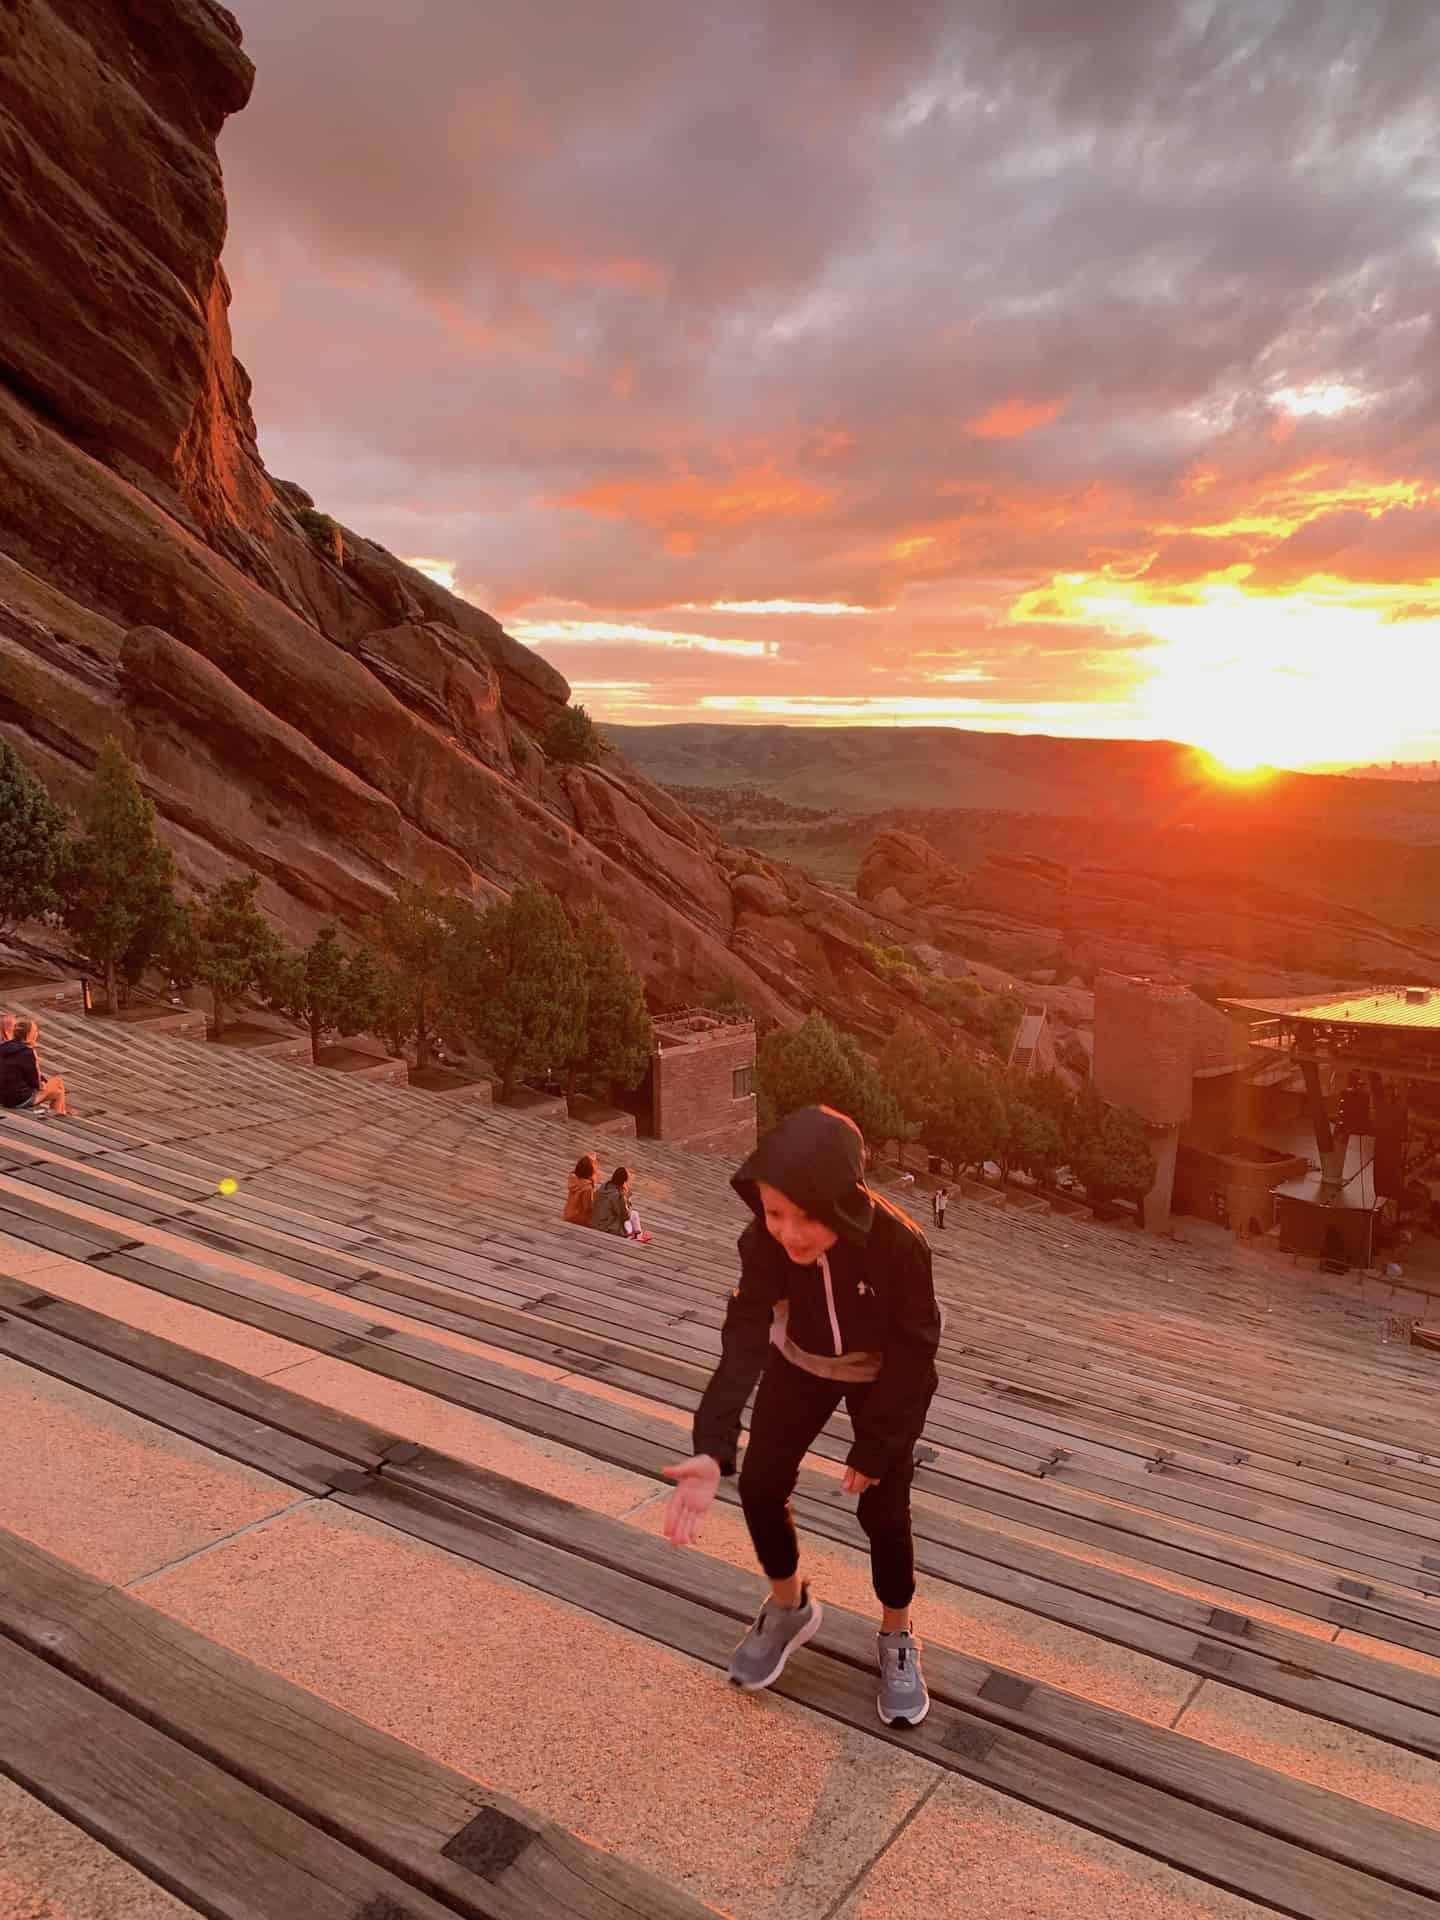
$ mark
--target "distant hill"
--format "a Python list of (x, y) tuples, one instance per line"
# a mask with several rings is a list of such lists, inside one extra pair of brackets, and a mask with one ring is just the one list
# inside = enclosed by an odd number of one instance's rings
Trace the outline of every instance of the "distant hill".
[(801, 808), (867, 815), (917, 809), (1055, 816), (1155, 830), (1182, 826), (1308, 830), (1331, 836), (1379, 837), (1418, 846), (1440, 845), (1440, 782), (1333, 774), (1275, 773), (1253, 783), (1218, 780), (1206, 757), (1174, 742), (1070, 739), (934, 728), (737, 726), (684, 724), (644, 727), (606, 724), (605, 733), (640, 772), (668, 788), (744, 789)]

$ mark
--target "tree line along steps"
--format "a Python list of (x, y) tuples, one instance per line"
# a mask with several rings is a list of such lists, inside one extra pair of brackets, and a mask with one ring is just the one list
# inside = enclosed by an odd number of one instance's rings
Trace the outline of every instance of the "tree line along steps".
[[(224, 1123), (158, 1140), (151, 1070), (129, 1076), (130, 1095), (78, 1123), (19, 1121), (0, 1124), (1, 1200), (19, 1239), (67, 1234), (92, 1272), (138, 1259), (152, 1287), (255, 1325), (308, 1331), (308, 1344), (467, 1404), (498, 1408), (522, 1430), (560, 1434), (580, 1451), (621, 1449), (633, 1470), (649, 1473), (677, 1452), (677, 1427), (658, 1413), (688, 1406), (712, 1355), (738, 1215), (719, 1166), (657, 1151), (652, 1219), (666, 1224), (662, 1260), (560, 1229), (546, 1165), (563, 1167), (583, 1137), (557, 1124), (433, 1115), (422, 1094), (296, 1104), (293, 1073), (260, 1110), (257, 1078), (248, 1076), (249, 1114), (210, 1063), (201, 1086), (172, 1063), (175, 1090)], [(1268, 1549), (1244, 1565), (1261, 1495), (1279, 1501), (1291, 1525), (1322, 1512), (1341, 1538), (1392, 1553), (1423, 1525), (1434, 1465), (1421, 1452), (1299, 1417), (1287, 1392), (1262, 1408), (1152, 1377), (1149, 1354), (1136, 1355), (1145, 1392), (1126, 1396), (1107, 1382), (1116, 1336), (1097, 1322), (1098, 1348), (1080, 1330), (1033, 1364), (1034, 1331), (1021, 1314), (986, 1312), (983, 1355), (947, 1333), (937, 1459), (922, 1472), (920, 1547), (936, 1574), (1120, 1641), (1126, 1637), (1191, 1670), (1372, 1732), (1397, 1748), (1430, 1752), (1430, 1680), (1375, 1656), (1281, 1628), (1145, 1580), (1139, 1553), (1271, 1601), (1352, 1627), (1397, 1648), (1432, 1646), (1437, 1613), (1425, 1593)], [(6, 1327), (57, 1366), (57, 1346), (130, 1371), (107, 1376), (107, 1392), (132, 1390), (135, 1352), (118, 1332), (75, 1338), (74, 1307), (0, 1305)], [(1157, 1540), (1158, 1513), (1123, 1498), (1135, 1485), (1162, 1484), (1173, 1470), (1245, 1489), (1245, 1513), (1210, 1506), (1204, 1519), (1171, 1516), (1187, 1544)], [(148, 1405), (178, 1432), (204, 1402), (212, 1443), (241, 1444), (207, 1389), (159, 1377), (150, 1354)], [(815, 1473), (796, 1500), (803, 1525), (834, 1538), (858, 1538), (827, 1477)], [(1108, 1494), (1066, 1485), (1069, 1459), (1039, 1473), (1045, 1439), (1122, 1483)], [(504, 1370), (506, 1343), (571, 1367), (565, 1387)], [(423, 1347), (425, 1315), (494, 1352), (494, 1362)], [(985, 1527), (986, 1498), (1041, 1530), (1046, 1547)], [(208, 1234), (275, 1278), (269, 1285), (207, 1263)], [(321, 1470), (317, 1499), (382, 1498), (334, 1490), (323, 1477), (335, 1464), (290, 1455), (272, 1430), (269, 1459)], [(218, 1174), (243, 1143), (249, 1170), (233, 1203), (214, 1195)], [(655, 1417), (584, 1392), (585, 1381), (622, 1383)], [(433, 1528), (435, 1488), (393, 1489), (383, 1468), (384, 1500), (412, 1499)], [(1125, 1549), (1126, 1573), (1084, 1558), (1089, 1538)], [(151, 1226), (189, 1242), (190, 1254), (144, 1240)], [(1352, 1507), (1365, 1488), (1383, 1538)], [(284, 1289), (291, 1279), (319, 1289), (335, 1306)], [(1055, 1227), (1025, 1223), (1052, 1254)], [(1082, 1316), (1100, 1291), (1092, 1277), (1083, 1289)], [(748, 1581), (729, 1626), (753, 1604)], [(937, 1258), (942, 1287), (960, 1264)], [(624, 1550), (634, 1560), (636, 1529), (625, 1527)], [(826, 1445), (843, 1451), (843, 1421)], [(1127, 1722), (1131, 1752), (1145, 1750)]]
[[(432, 1780), (422, 1809), (376, 1811), (366, 1800), (395, 1768), (347, 1765), (347, 1757), (382, 1738), (343, 1718), (96, 1582), (81, 1581), (39, 1550), (0, 1536), (0, 1668), (9, 1667), (10, 1715), (0, 1708), (4, 1769), (181, 1892), (210, 1896), (249, 1864), (244, 1841), (271, 1831), (277, 1805), (463, 1912), (496, 1912), (450, 1870), (435, 1827), (455, 1835), (457, 1781), (444, 1782), (449, 1813), (436, 1815)], [(1440, 1910), (1440, 1854), (1429, 1831), (944, 1649), (930, 1655), (934, 1713), (919, 1732), (884, 1734), (955, 1770), (1306, 1920), (1413, 1920)], [(415, 1445), (133, 1330), (126, 1340), (137, 1375), (176, 1370), (243, 1399), (251, 1417), (251, 1460), (295, 1484), (721, 1667), (753, 1600), (753, 1583), (718, 1562), (676, 1556), (623, 1524)], [(821, 1713), (870, 1732), (869, 1631), (857, 1617), (831, 1608), (812, 1660), (786, 1674), (781, 1690)], [(224, 1845), (183, 1861), (179, 1831), (115, 1788), (116, 1771), (135, 1772), (213, 1818)], [(287, 1828), (272, 1846), (289, 1860), (299, 1851), (323, 1885), (352, 1869), (306, 1833)], [(551, 1835), (535, 1861), (574, 1877), (597, 1878), (600, 1870), (568, 1837)], [(503, 1806), (487, 1825), (502, 1852), (535, 1824)], [(655, 1888), (632, 1912), (678, 1916), (698, 1909)], [(87, 1765), (78, 1735), (99, 1720), (105, 1733), (106, 1764)], [(603, 1904), (545, 1905), (532, 1885), (530, 1914), (609, 1912)], [(276, 1441), (304, 1436), (316, 1459), (288, 1465)], [(57, 1671), (120, 1711), (110, 1715), (55, 1677)], [(247, 1786), (244, 1804), (212, 1773), (217, 1765)], [(316, 1766), (320, 1734), (340, 1748)], [(192, 1437), (211, 1438), (202, 1418)], [(143, 1725), (120, 1722), (127, 1708)]]

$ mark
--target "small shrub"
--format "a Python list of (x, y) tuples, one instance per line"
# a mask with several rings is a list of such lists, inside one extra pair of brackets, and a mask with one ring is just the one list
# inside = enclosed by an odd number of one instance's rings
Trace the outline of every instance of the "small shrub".
[(333, 550), (339, 533), (338, 523), (330, 516), (312, 507), (303, 507), (296, 510), (296, 520), (311, 543), (324, 550)]
[(912, 964), (903, 948), (897, 945), (882, 947), (872, 942), (866, 942), (866, 954), (872, 968), (881, 978), (913, 970)]
[(584, 705), (566, 707), (554, 716), (547, 729), (544, 739), (544, 751), (550, 760), (563, 764), (590, 764), (599, 759), (605, 743)]

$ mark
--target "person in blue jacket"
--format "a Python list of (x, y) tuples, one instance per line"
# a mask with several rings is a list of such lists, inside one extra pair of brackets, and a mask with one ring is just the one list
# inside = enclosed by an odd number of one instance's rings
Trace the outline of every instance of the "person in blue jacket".
[(799, 1573), (799, 1547), (789, 1505), (803, 1456), (843, 1400), (854, 1430), (841, 1488), (859, 1496), (858, 1517), (869, 1541), (873, 1583), (880, 1605), (878, 1714), (886, 1724), (918, 1725), (930, 1708), (910, 1615), (916, 1582), (909, 1502), (915, 1452), (935, 1389), (941, 1320), (933, 1285), (930, 1248), (918, 1227), (865, 1183), (863, 1140), (852, 1120), (825, 1107), (794, 1111), (762, 1141), (731, 1182), (756, 1216), (740, 1236), (741, 1275), (725, 1314), (721, 1358), (694, 1416), (693, 1457), (664, 1471), (676, 1484), (666, 1515), (665, 1536), (680, 1546), (694, 1543), (723, 1476), (735, 1473), (742, 1411), (759, 1382), (739, 1483), (741, 1504), (771, 1594), (730, 1660), (730, 1680), (747, 1691), (767, 1687), (820, 1626), (822, 1610)]

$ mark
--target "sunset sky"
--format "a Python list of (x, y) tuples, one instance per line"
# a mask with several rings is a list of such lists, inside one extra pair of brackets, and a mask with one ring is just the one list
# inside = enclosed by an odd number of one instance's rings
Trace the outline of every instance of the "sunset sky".
[(1230, 760), (1301, 765), (1440, 757), (1440, 92), (1440, 5), (1384, 0), (627, 0), (494, 1), (231, 0), (260, 71), (253, 103), (224, 133), (236, 334), (271, 471), (306, 486), (322, 508), (446, 580), (552, 659), (601, 718), (901, 722), (1191, 740)]

